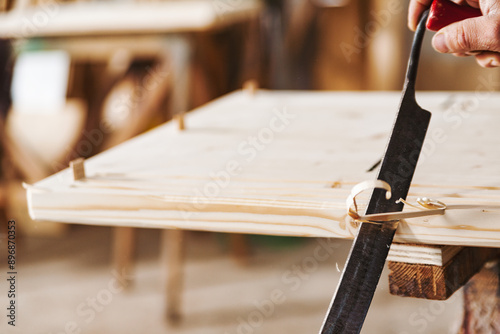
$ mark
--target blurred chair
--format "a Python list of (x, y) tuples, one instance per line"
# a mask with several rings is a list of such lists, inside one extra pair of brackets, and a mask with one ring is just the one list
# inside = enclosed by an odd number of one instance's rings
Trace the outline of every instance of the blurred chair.
[(19, 56), (13, 72), (12, 89), (13, 102), (5, 119), (2, 123), (3, 129), (1, 137), (5, 153), (4, 172), (8, 177), (5, 182), (5, 187), (9, 194), (9, 209), (19, 219), (24, 222), (20, 225), (21, 232), (25, 233), (49, 235), (60, 235), (66, 227), (59, 224), (32, 221), (27, 214), (25, 192), (21, 186), (21, 180), (29, 183), (33, 183), (58, 171), (58, 165), (66, 165), (65, 157), (76, 146), (86, 118), (85, 104), (79, 99), (66, 99), (66, 95), (70, 65), (68, 61), (61, 61), (61, 55), (65, 59), (64, 54), (50, 52), (46, 53), (25, 53)]
[[(221, 2), (214, 5), (211, 1), (196, 0), (140, 2), (112, 2), (50, 3), (19, 0), (5, 5), (6, 12), (0, 14), (0, 38), (27, 38), (24, 49), (63, 50), (68, 53), (75, 66), (71, 96), (85, 98), (88, 112), (84, 129), (100, 139), (84, 157), (118, 144), (148, 129), (160, 120), (166, 120), (177, 114), (187, 112), (193, 105), (191, 87), (203, 82), (209, 90), (220, 85), (206, 68), (192, 67), (192, 59), (196, 56), (229, 68), (223, 72), (234, 81), (239, 59), (220, 39), (226, 36), (241, 44), (241, 36), (237, 36), (227, 27), (240, 26), (254, 20), (260, 11), (259, 1)], [(174, 321), (180, 318), (180, 287), (182, 279), (182, 251), (184, 243), (182, 232), (165, 230), (164, 243), (169, 264), (167, 290), (167, 317)], [(134, 230), (125, 226), (115, 229), (114, 244), (114, 263), (118, 270), (131, 272), (135, 243)], [(132, 102), (132, 108), (121, 108), (124, 113), (113, 111), (112, 95), (121, 92), (133, 94), (141, 92), (141, 97)], [(141, 63), (150, 63), (157, 83), (152, 86), (144, 82), (138, 89), (135, 80), (149, 76), (136, 67)], [(199, 43), (203, 40), (196, 35), (212, 35), (213, 40), (218, 40), (218, 46), (206, 49), (207, 54), (195, 55), (200, 52)], [(47, 16), (44, 23), (19, 20), (20, 13), (29, 18), (37, 14)], [(226, 62), (218, 56), (225, 51), (228, 55)], [(44, 166), (36, 160), (31, 163), (37, 166)], [(190, 80), (193, 73), (200, 80)], [(168, 95), (169, 107), (163, 105)], [(8, 123), (16, 124), (17, 116)], [(217, 97), (204, 93), (209, 99)], [(32, 181), (38, 177), (29, 177)], [(218, 94), (226, 92), (227, 88)]]

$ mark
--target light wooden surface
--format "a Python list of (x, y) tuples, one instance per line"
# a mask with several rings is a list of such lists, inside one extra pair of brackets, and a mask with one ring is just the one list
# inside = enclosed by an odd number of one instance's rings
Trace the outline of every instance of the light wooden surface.
[(443, 266), (449, 261), (464, 248), (462, 247), (445, 245), (447, 246), (433, 245), (405, 244), (393, 243), (389, 254), (387, 258), (388, 261), (416, 264), (422, 264), (438, 266)]
[(59, 2), (51, 2), (47, 4), (20, 10), (14, 10), (0, 15), (0, 38), (23, 38), (57, 36), (76, 36), (151, 33), (203, 31), (225, 26), (246, 19), (250, 16), (254, 16), (260, 11), (260, 3), (256, 1), (241, 1), (230, 4), (215, 5), (210, 1), (189, 0), (185, 1), (137, 2), (84, 2), (63, 4)]
[[(328, 92), (271, 92), (259, 90), (254, 97), (245, 92), (236, 92), (187, 114), (185, 118), (186, 130), (179, 131), (176, 123), (168, 123), (84, 162), (87, 179), (73, 182), (69, 169), (28, 187), (29, 210), (33, 218), (64, 222), (101, 225), (172, 228), (231, 232), (352, 238), (356, 231), (356, 225), (346, 214), (345, 201), (354, 183), (375, 178), (377, 172), (366, 172), (383, 154), (400, 98), (399, 92), (374, 93)], [(450, 205), (480, 205), (476, 208), (447, 211), (445, 215), (411, 219), (401, 222), (395, 240), (399, 242), (483, 246), (500, 246), (500, 209), (490, 206), (500, 204), (500, 138), (496, 131), (500, 118), (497, 107), (500, 103), (500, 94), (486, 93), (420, 93), (417, 98), (422, 106), (434, 114), (408, 200), (413, 203), (420, 196), (432, 197)]]

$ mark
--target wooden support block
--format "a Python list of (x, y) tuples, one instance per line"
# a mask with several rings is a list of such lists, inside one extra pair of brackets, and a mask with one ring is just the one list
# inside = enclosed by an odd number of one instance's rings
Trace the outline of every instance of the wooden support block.
[(467, 283), (464, 288), (464, 317), (460, 334), (493, 333), (500, 333), (500, 282), (499, 278), (500, 270), (500, 263), (497, 261), (486, 263), (484, 268)]
[[(113, 229), (114, 235), (113, 263), (116, 270), (124, 277), (131, 277), (133, 269), (133, 259), (135, 251), (135, 228), (127, 227), (116, 227)], [(132, 280), (126, 281), (119, 281), (123, 288), (127, 288), (131, 286)]]
[(85, 178), (84, 158), (79, 158), (70, 162), (70, 168), (72, 169), (73, 175), (73, 180), (75, 181), (80, 180)]
[(437, 300), (445, 300), (466, 283), (475, 274), (481, 269), (486, 262), (497, 257), (500, 253), (498, 249), (491, 248), (469, 247), (464, 247), (443, 266), (420, 264), (412, 264), (400, 262), (388, 262), (390, 272), (389, 277), (389, 286), (391, 294), (400, 296), (421, 298)]
[(167, 266), (166, 298), (167, 302), (166, 309), (166, 317), (168, 322), (174, 325), (178, 324), (182, 317), (181, 305), (183, 286), (183, 276), (185, 232), (181, 230), (165, 230), (163, 233), (164, 251), (164, 255), (167, 259)]

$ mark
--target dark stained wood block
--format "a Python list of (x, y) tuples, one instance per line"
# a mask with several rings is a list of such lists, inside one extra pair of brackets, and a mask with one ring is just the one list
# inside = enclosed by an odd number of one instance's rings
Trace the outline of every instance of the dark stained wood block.
[(411, 264), (399, 262), (388, 262), (390, 271), (389, 278), (390, 294), (406, 297), (412, 297), (436, 300), (445, 300), (461, 287), (468, 282), (468, 280), (482, 268), (485, 263), (497, 257), (500, 253), (498, 249), (475, 247), (465, 247), (443, 266), (439, 266), (419, 264)]

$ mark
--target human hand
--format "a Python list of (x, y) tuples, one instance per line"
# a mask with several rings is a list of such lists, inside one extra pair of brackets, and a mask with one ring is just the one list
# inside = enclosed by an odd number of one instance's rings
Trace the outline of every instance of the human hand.
[[(492, 0), (466, 0), (459, 3), (481, 9), (483, 16), (467, 19), (453, 23), (439, 30), (433, 38), (432, 43), (433, 47), (439, 52), (444, 53), (450, 53), (456, 56), (474, 56), (481, 67), (496, 67), (500, 66), (500, 1)], [(410, 0), (408, 16), (408, 25), (410, 29), (415, 30), (422, 12), (430, 6), (433, 0)]]

